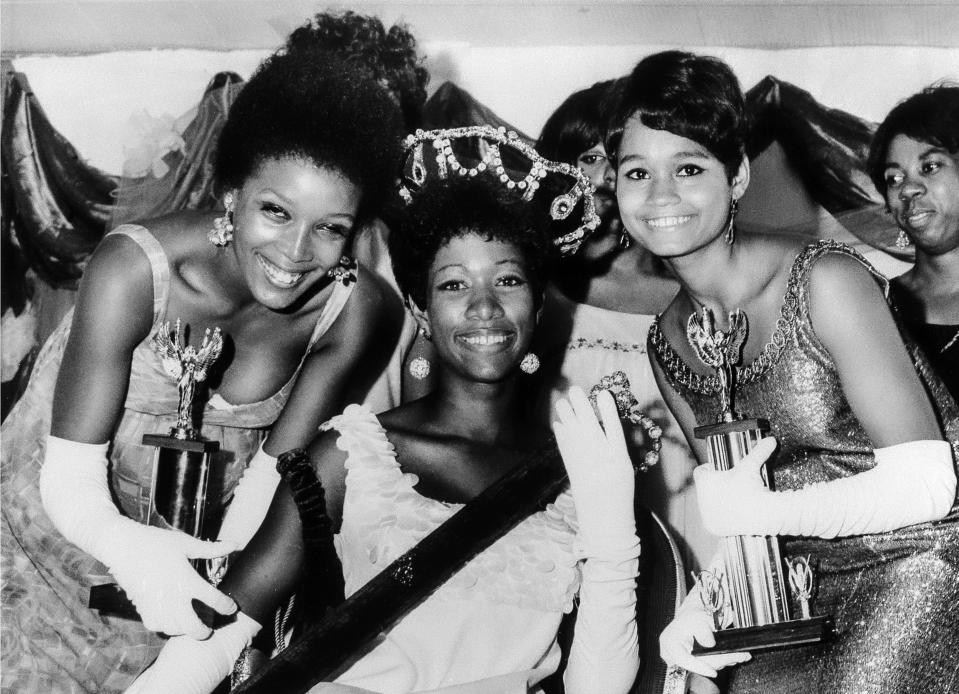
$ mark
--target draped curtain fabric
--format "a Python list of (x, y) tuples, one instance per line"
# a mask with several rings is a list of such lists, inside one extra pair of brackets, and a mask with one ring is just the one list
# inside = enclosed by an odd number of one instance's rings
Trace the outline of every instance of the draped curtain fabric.
[[(183, 133), (184, 147), (163, 157), (168, 169), (163, 177), (124, 178), (106, 173), (84, 162), (72, 145), (52, 126), (22, 73), (14, 73), (7, 62), (3, 69), (2, 180), (2, 311), (22, 312), (29, 294), (28, 269), (52, 287), (75, 289), (87, 259), (107, 229), (115, 224), (185, 208), (210, 209), (217, 205), (212, 183), (212, 155), (216, 139), (242, 81), (235, 73), (218, 73), (205, 90), (194, 117)], [(774, 142), (778, 142), (812, 198), (867, 244), (894, 253), (895, 229), (881, 216), (882, 202), (863, 169), (874, 125), (845, 112), (823, 107), (808, 92), (769, 76), (747, 92), (747, 102), (754, 120), (747, 153), (754, 158)], [(476, 124), (512, 127), (460, 87), (445, 82), (432, 96), (424, 109), (424, 129)], [(5, 383), (4, 415), (12, 392), (17, 392), (29, 369), (21, 368), (13, 384)]]

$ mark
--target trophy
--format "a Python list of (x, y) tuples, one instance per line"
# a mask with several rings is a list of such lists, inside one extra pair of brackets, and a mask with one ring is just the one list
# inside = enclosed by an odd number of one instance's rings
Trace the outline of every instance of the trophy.
[[(723, 571), (703, 571), (693, 577), (699, 585), (701, 602), (714, 619), (716, 646), (709, 648), (694, 646), (693, 654), (756, 650), (821, 642), (833, 637), (833, 617), (827, 616), (811, 617), (809, 605), (814, 583), (808, 557), (794, 560), (787, 565), (782, 558), (779, 538), (774, 536), (733, 536), (722, 538)], [(714, 424), (695, 427), (694, 436), (706, 440), (709, 460), (717, 470), (730, 470), (770, 431), (767, 419), (745, 418), (735, 412), (734, 403), (736, 370), (748, 329), (746, 315), (739, 309), (729, 313), (729, 328), (727, 332), (716, 329), (712, 312), (704, 307), (701, 314), (691, 313), (687, 325), (687, 339), (699, 359), (715, 370), (719, 385), (719, 397), (722, 410)], [(790, 594), (786, 585), (787, 570), (792, 593), (800, 602), (802, 617), (794, 620), (790, 613)], [(774, 491), (774, 482), (767, 465), (763, 467), (763, 482), (767, 488)]]
[[(169, 322), (163, 324), (152, 340), (152, 346), (159, 356), (166, 372), (177, 382), (178, 394), (177, 420), (167, 434), (145, 434), (142, 443), (155, 447), (150, 502), (147, 523), (151, 526), (181, 531), (202, 538), (206, 494), (211, 457), (219, 448), (219, 442), (201, 439), (194, 427), (193, 408), (196, 385), (206, 379), (209, 368), (221, 354), (223, 342), (219, 328), (207, 328), (199, 350), (190, 345), (181, 346), (181, 324), (178, 318), (172, 337)], [(116, 583), (91, 587), (89, 606), (102, 612), (134, 619), (138, 618), (135, 608)], [(195, 560), (194, 565), (202, 575), (209, 573), (205, 560)]]

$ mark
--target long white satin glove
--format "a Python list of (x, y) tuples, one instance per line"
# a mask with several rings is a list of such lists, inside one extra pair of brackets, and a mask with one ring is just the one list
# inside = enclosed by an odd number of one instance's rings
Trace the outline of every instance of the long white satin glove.
[(235, 622), (216, 629), (211, 637), (204, 641), (198, 641), (181, 636), (172, 638), (165, 645), (156, 661), (134, 681), (124, 694), (209, 694), (231, 673), (235, 662), (262, 627), (257, 622), (240, 611)]
[(598, 396), (597, 402), (605, 430), (601, 427), (584, 392), (576, 387), (568, 393), (569, 400), (556, 403), (558, 421), (553, 426), (559, 448), (570, 479), (570, 486), (576, 509), (580, 540), (586, 553), (574, 638), (564, 676), (565, 690), (570, 694), (627, 692), (633, 684), (639, 668), (638, 637), (636, 618), (636, 580), (640, 547), (635, 527), (634, 502), (634, 473), (627, 451), (621, 424), (611, 395), (605, 391)]
[(705, 527), (715, 535), (788, 535), (830, 538), (884, 532), (945, 517), (955, 500), (956, 480), (950, 445), (944, 441), (915, 441), (875, 450), (876, 465), (871, 469), (846, 478), (817, 483), (798, 490), (770, 492), (762, 484), (760, 468), (775, 448), (772, 439), (764, 439), (731, 471), (717, 471), (707, 466), (700, 466), (694, 472), (696, 491)]
[(608, 391), (599, 392), (597, 404), (602, 420), (603, 428), (597, 419), (592, 406), (582, 389), (574, 387), (568, 391), (567, 398), (556, 403), (557, 421), (552, 426), (570, 481), (570, 487), (575, 504), (580, 539), (583, 543), (587, 558), (606, 558), (620, 560), (627, 556), (638, 556), (634, 503), (635, 474), (629, 457), (622, 428), (613, 398)]
[(695, 642), (705, 647), (711, 647), (715, 645), (713, 616), (702, 603), (698, 584), (690, 592), (684, 600), (673, 619), (660, 635), (659, 640), (661, 657), (668, 665), (681, 667), (691, 672), (710, 678), (716, 677), (720, 669), (748, 661), (752, 655), (746, 652), (693, 656), (691, 652)]
[(107, 444), (85, 444), (48, 436), (45, 461), (40, 474), (39, 486), (42, 503), (53, 524), (65, 538), (106, 565), (136, 607), (147, 629), (173, 635), (188, 634), (194, 638), (206, 638), (212, 631), (200, 621), (190, 602), (196, 598), (222, 614), (231, 614), (237, 609), (234, 601), (201, 578), (188, 561), (192, 558), (203, 559), (219, 557), (233, 550), (229, 545), (203, 541), (181, 532), (151, 527), (121, 516), (111, 498), (107, 483)]
[(266, 453), (261, 445), (251, 460), (235, 489), (231, 503), (224, 517), (218, 537), (219, 541), (227, 542), (235, 546), (237, 550), (242, 550), (260, 527), (267, 513), (280, 478), (276, 468), (277, 458)]

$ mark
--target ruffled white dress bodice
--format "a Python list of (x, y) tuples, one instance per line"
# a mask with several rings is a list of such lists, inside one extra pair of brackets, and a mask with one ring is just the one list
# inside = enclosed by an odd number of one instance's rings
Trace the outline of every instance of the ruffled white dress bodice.
[[(370, 651), (339, 678), (336, 683), (375, 692), (403, 693), (441, 690), (461, 692), (524, 692), (557, 669), (561, 654), (555, 638), (562, 615), (570, 610), (579, 585), (578, 554), (575, 545), (575, 510), (568, 490), (543, 511), (532, 515), (479, 555), (389, 630)], [(338, 447), (347, 453), (347, 472), (342, 527), (334, 542), (343, 565), (346, 593), (348, 597), (460, 509), (463, 504), (450, 504), (425, 497), (416, 491), (417, 476), (403, 472), (383, 428), (367, 408), (353, 404), (327, 425), (339, 431)], [(322, 684), (313, 692), (348, 691)]]

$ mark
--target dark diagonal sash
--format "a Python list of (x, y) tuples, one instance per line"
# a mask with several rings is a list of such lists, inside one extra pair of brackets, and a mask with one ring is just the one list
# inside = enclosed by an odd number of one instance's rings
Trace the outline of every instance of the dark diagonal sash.
[(554, 440), (550, 438), (543, 446), (532, 453), (511, 471), (475, 498), (303, 634), (234, 691), (238, 694), (283, 692), (287, 694), (305, 692), (321, 681), (328, 680), (368, 643), (400, 619), (478, 554), (490, 546), (524, 519), (554, 499), (567, 484), (567, 476)]

